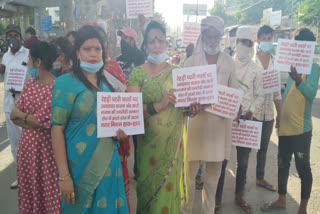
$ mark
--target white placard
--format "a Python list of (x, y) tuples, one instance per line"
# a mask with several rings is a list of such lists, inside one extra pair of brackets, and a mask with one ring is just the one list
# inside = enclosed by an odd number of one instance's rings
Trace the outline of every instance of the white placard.
[(276, 26), (280, 26), (281, 25), (282, 17), (282, 11), (280, 10), (276, 11), (275, 11), (271, 13), (270, 18), (270, 25)]
[(207, 5), (205, 4), (183, 4), (183, 15), (187, 15), (192, 16), (192, 15), (205, 16), (207, 15)]
[(221, 85), (218, 85), (218, 103), (214, 104), (212, 104), (211, 107), (204, 110), (208, 112), (222, 117), (232, 119), (236, 118), (240, 107), (241, 99), (242, 101), (243, 91), (241, 90), (232, 88)]
[(272, 69), (268, 69), (270, 70), (263, 70), (262, 74), (263, 78), (263, 82), (264, 94), (268, 94), (281, 91), (280, 74), (280, 72), (276, 70)]
[(296, 67), (298, 73), (305, 74), (310, 74), (313, 61), (315, 46), (315, 42), (305, 41), (287, 40), (283, 39), (279, 39), (278, 42), (275, 60), (274, 68), (282, 72), (290, 72), (290, 66), (292, 65)]
[(200, 34), (201, 25), (198, 23), (194, 23), (186, 22), (184, 23), (183, 34), (183, 46), (185, 46), (185, 47), (191, 43), (195, 45), (197, 44), (197, 41)]
[(152, 17), (153, 15), (153, 0), (126, 0), (126, 11), (127, 17), (128, 19), (132, 19), (137, 18), (140, 14), (145, 16), (146, 17)]
[(240, 121), (239, 125), (236, 121), (233, 121), (232, 126), (232, 144), (235, 146), (250, 148), (259, 150), (260, 148), (261, 140), (262, 126), (262, 122), (253, 121), (247, 120), (240, 120)]
[(187, 67), (189, 68), (175, 69), (173, 71), (173, 87), (175, 90), (176, 102), (175, 107), (188, 107), (191, 103), (198, 102), (201, 104), (210, 104), (218, 102), (216, 65), (206, 65), (208, 66)]
[(117, 129), (121, 129), (128, 135), (144, 134), (144, 123), (143, 112), (142, 93), (119, 93), (101, 92), (97, 92), (97, 116), (98, 138), (116, 136)]
[(9, 90), (12, 88), (14, 88), (16, 92), (17, 91), (23, 91), (22, 90), (24, 86), (27, 70), (27, 66), (20, 65), (16, 63), (12, 63), (6, 67), (6, 72), (8, 72), (6, 76), (5, 83), (5, 90)]

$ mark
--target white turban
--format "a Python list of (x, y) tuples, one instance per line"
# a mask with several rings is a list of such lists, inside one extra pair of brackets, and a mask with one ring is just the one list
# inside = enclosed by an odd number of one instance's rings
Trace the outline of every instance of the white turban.
[(254, 42), (255, 32), (255, 31), (252, 27), (246, 26), (242, 26), (237, 29), (237, 39), (247, 39), (253, 42)]
[(211, 27), (216, 29), (220, 34), (222, 36), (224, 33), (224, 20), (221, 18), (217, 16), (207, 16), (206, 18), (202, 19), (201, 24), (201, 33)]

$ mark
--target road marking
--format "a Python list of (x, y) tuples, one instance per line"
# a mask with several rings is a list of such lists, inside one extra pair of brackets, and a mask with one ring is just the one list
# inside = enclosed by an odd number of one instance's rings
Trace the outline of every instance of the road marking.
[(7, 139), (1, 142), (0, 145), (0, 146), (8, 141), (9, 141), (8, 137)]

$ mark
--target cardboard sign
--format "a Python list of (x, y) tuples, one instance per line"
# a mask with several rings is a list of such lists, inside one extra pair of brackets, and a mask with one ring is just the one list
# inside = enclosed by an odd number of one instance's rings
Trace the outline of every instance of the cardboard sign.
[(175, 107), (188, 107), (191, 103), (198, 102), (201, 104), (210, 104), (218, 102), (217, 78), (216, 69), (216, 65), (206, 65), (208, 66), (187, 67), (189, 68), (175, 69), (173, 71), (173, 88), (175, 89), (176, 101)]
[(12, 63), (6, 68), (6, 72), (8, 72), (6, 76), (5, 83), (5, 90), (9, 90), (12, 88), (13, 88), (17, 91), (22, 91), (22, 90), (24, 86), (27, 70), (27, 67), (25, 66), (14, 63)]
[(144, 123), (143, 112), (142, 93), (116, 93), (102, 92), (98, 92), (97, 95), (97, 116), (98, 138), (116, 136), (116, 132), (121, 129), (128, 135), (144, 134)]
[(263, 70), (262, 74), (263, 78), (263, 82), (264, 94), (268, 94), (276, 92), (279, 92), (281, 89), (280, 76), (280, 72), (276, 70), (272, 69), (268, 70)]
[(262, 126), (262, 122), (253, 121), (245, 120), (247, 121), (242, 120), (241, 119), (239, 124), (235, 121), (233, 121), (232, 126), (232, 143), (234, 146), (238, 146), (243, 147), (255, 149), (260, 149), (261, 140)]
[(211, 107), (204, 110), (208, 112), (222, 117), (232, 119), (236, 118), (240, 107), (241, 99), (242, 101), (243, 91), (241, 90), (232, 88), (221, 85), (218, 85), (218, 103), (214, 104), (212, 104)]
[(200, 34), (201, 25), (198, 23), (190, 23), (186, 22), (185, 24), (184, 22), (183, 35), (183, 46), (187, 47), (186, 46), (192, 43), (192, 44), (196, 45), (198, 38)]
[(126, 9), (127, 17), (128, 19), (132, 19), (137, 18), (139, 14), (143, 15), (146, 17), (152, 17), (153, 15), (153, 0), (126, 0)]
[(285, 72), (290, 72), (290, 69), (291, 65), (295, 66), (297, 70), (298, 73), (305, 74), (310, 74), (313, 61), (315, 46), (315, 42), (305, 41), (287, 40), (283, 39), (279, 39), (278, 42), (275, 60), (274, 68), (277, 70)]

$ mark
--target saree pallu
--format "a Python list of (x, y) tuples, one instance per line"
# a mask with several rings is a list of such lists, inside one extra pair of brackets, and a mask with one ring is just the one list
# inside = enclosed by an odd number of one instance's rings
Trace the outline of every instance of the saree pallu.
[[(65, 138), (68, 166), (74, 185), (76, 203), (68, 205), (62, 202), (62, 213), (69, 214), (73, 213), (90, 214), (110, 213), (115, 214), (128, 214), (128, 208), (126, 199), (121, 165), (118, 151), (118, 142), (111, 138), (97, 138), (97, 115), (96, 111), (97, 107), (97, 95), (96, 91), (87, 89), (73, 74), (65, 74), (57, 79), (53, 88), (52, 103), (52, 125), (56, 125), (65, 126)], [(110, 91), (108, 87), (101, 83), (100, 86), (100, 91)]]
[[(181, 199), (182, 201), (181, 181), (183, 157), (182, 132), (183, 126), (183, 114), (181, 109), (175, 108), (173, 104), (169, 104), (164, 110), (146, 119), (145, 120), (145, 135), (138, 135), (137, 168), (137, 193), (138, 203), (137, 214), (147, 213), (158, 214), (178, 214), (180, 211)], [(136, 67), (130, 76), (129, 85), (140, 86), (143, 94), (143, 100), (145, 104), (149, 103), (158, 102), (161, 100), (163, 92), (172, 88), (172, 70), (175, 67), (170, 67), (155, 76), (151, 76), (141, 67)]]

